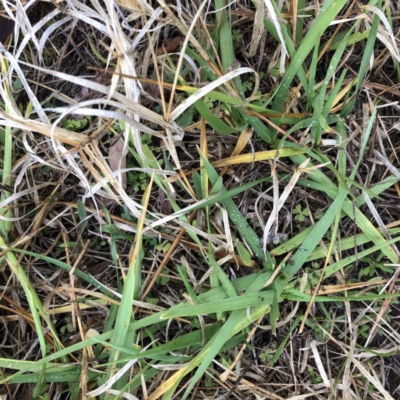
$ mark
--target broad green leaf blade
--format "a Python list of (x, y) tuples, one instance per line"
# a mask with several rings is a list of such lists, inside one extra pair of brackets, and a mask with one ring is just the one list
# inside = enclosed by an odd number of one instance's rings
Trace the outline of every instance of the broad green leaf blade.
[(231, 127), (226, 124), (219, 118), (208, 108), (205, 105), (201, 100), (199, 100), (193, 104), (205, 120), (216, 132), (220, 134), (227, 135), (238, 133), (240, 130)]
[(166, 320), (172, 318), (180, 318), (201, 315), (205, 315), (219, 313), (229, 311), (245, 309), (249, 307), (254, 307), (258, 305), (271, 305), (273, 302), (273, 292), (269, 291), (252, 294), (247, 294), (235, 297), (231, 297), (211, 302), (194, 305), (187, 304), (179, 309), (172, 309), (172, 308), (161, 315), (161, 319)]
[(250, 266), (251, 264), (251, 255), (246, 248), (242, 243), (238, 242), (236, 245), (236, 249), (238, 253), (239, 256), (244, 263), (245, 265)]

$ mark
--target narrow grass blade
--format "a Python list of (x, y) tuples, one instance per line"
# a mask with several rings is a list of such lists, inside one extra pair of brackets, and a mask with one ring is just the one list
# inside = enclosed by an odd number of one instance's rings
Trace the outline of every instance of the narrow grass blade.
[[(5, 185), (12, 186), (11, 172), (12, 172), (13, 142), (12, 132), (10, 126), (6, 126), (4, 130), (4, 147), (2, 156), (3, 160), (2, 177), (2, 184)], [(10, 84), (7, 78), (8, 74), (8, 63), (3, 56), (0, 59), (1, 69), (3, 77), (3, 86), (1, 89), (5, 103), (5, 111), (12, 115), (16, 113), (13, 109), (13, 105), (16, 106), (12, 97)], [(10, 232), (13, 228), (12, 221), (0, 220), (0, 228), (5, 232)], [(11, 211), (8, 207), (4, 209), (0, 209), (0, 214), (8, 218), (12, 218), (13, 216)], [(11, 193), (7, 191), (4, 191), (0, 199), (1, 202), (9, 197)]]
[[(129, 271), (124, 283), (124, 288), (118, 313), (115, 324), (112, 342), (114, 345), (127, 346), (131, 345), (134, 341), (135, 332), (129, 329), (129, 325), (132, 318), (132, 300), (139, 298), (141, 277), (141, 260), (143, 256), (142, 241), (142, 233), (147, 212), (143, 211), (134, 245), (133, 245), (129, 259)], [(114, 363), (107, 374), (107, 381), (112, 380), (115, 373), (114, 369), (117, 365), (118, 359), (124, 356), (119, 351), (112, 348), (110, 352), (109, 362)], [(150, 195), (152, 187), (153, 179), (152, 179), (144, 194), (144, 209), (146, 210), (150, 199)], [(126, 385), (126, 378), (120, 378), (113, 386), (115, 389), (120, 390)]]
[(239, 131), (238, 129), (232, 128), (226, 124), (219, 118), (208, 108), (204, 104), (201, 100), (196, 101), (198, 102), (193, 103), (198, 111), (207, 122), (207, 124), (211, 126), (216, 132), (220, 134), (229, 135), (234, 133), (238, 133)]
[(345, 199), (347, 195), (347, 191), (342, 191), (336, 198), (322, 218), (318, 222), (293, 256), (285, 268), (283, 273), (293, 276), (302, 266), (307, 260), (309, 256), (316, 247), (331, 225), (337, 213), (340, 213)]
[(336, 1), (329, 1), (325, 3), (323, 8), (314, 21), (307, 34), (296, 53), (292, 58), (292, 60), (280, 85), (276, 92), (272, 108), (279, 111), (283, 109), (283, 105), (288, 94), (290, 85), (292, 82), (299, 68), (306, 58), (314, 46), (316, 38), (320, 37), (346, 3), (346, 0), (338, 0)]
[[(229, 67), (236, 61), (233, 44), (233, 39), (232, 39), (230, 15), (228, 15), (230, 8), (226, 0), (216, 0), (215, 3), (218, 31), (218, 35), (222, 65), (225, 73), (227, 72)], [(228, 5), (228, 9), (226, 6)]]
[[(379, 25), (379, 17), (375, 14), (370, 30), (363, 54), (360, 67), (357, 74), (357, 81), (353, 96), (350, 102), (343, 107), (341, 112), (341, 116), (344, 117), (353, 111), (358, 94), (361, 86), (364, 80), (374, 51)], [(378, 7), (381, 8), (382, 1), (380, 0), (377, 2), (379, 3)]]
[[(259, 237), (249, 225), (247, 221), (239, 211), (237, 207), (234, 203), (232, 199), (227, 199), (221, 202), (227, 210), (229, 216), (231, 220), (237, 227), (238, 231), (254, 253), (262, 263), (265, 268), (271, 269), (273, 264), (272, 258), (269, 256), (268, 252), (266, 258), (261, 248), (261, 241)], [(211, 164), (202, 156), (203, 161), (211, 182), (214, 185), (218, 182), (219, 176)], [(222, 189), (222, 193), (224, 193), (226, 189)]]

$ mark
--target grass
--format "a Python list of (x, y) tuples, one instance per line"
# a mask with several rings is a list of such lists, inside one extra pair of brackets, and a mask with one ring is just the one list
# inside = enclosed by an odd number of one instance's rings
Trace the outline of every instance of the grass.
[(2, 197), (0, 202), (1, 296), (0, 396), (12, 399), (298, 399), (302, 398), (399, 399), (398, 332), (399, 216), (397, 204), (400, 174), (397, 153), (399, 61), (397, 5), (371, 0), (368, 4), (342, 1), (280, 3), (262, 0), (247, 3), (199, 2), (84, 3), (73, 0), (65, 8), (41, 2), (27, 13), (21, 8), (14, 10), (2, 2), (3, 12), (18, 18), (17, 34), (0, 51), (1, 66), (0, 119)]

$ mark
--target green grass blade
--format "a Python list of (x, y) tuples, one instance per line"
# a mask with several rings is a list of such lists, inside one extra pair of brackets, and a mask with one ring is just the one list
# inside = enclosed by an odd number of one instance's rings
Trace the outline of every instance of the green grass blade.
[[(27, 255), (32, 257), (49, 263), (63, 269), (67, 271), (71, 271), (73, 269), (70, 265), (56, 259), (40, 254), (12, 247), (7, 247), (10, 251), (18, 253)], [(90, 275), (78, 269), (74, 269), (74, 275), (82, 279), (88, 283), (93, 286), (107, 296), (114, 299), (115, 295), (109, 290), (108, 290), (106, 286), (102, 284)]]
[(292, 276), (300, 269), (317, 246), (319, 242), (323, 237), (331, 225), (337, 213), (340, 213), (347, 194), (347, 192), (343, 190), (336, 198), (330, 206), (327, 211), (314, 227), (296, 252), (292, 257), (284, 269), (284, 273)]
[[(229, 217), (233, 223), (237, 228), (243, 239), (262, 263), (265, 268), (272, 269), (273, 261), (267, 252), (266, 258), (261, 248), (261, 243), (260, 239), (240, 212), (231, 198), (221, 201), (225, 208), (227, 209)], [(214, 185), (218, 182), (219, 176), (209, 161), (202, 156), (203, 161), (211, 182)], [(225, 189), (222, 189), (221, 193), (225, 193)]]
[[(375, 293), (367, 294), (359, 294), (344, 296), (316, 296), (314, 300), (316, 302), (321, 302), (344, 301), (369, 301), (389, 299), (394, 299), (400, 296), (400, 292), (391, 293), (379, 294)], [(311, 295), (301, 292), (297, 290), (292, 290), (289, 292), (284, 294), (283, 296), (288, 299), (294, 301), (298, 301), (309, 302), (311, 299)]]
[[(224, 73), (228, 72), (229, 68), (233, 65), (236, 60), (235, 53), (233, 45), (232, 31), (232, 23), (230, 13), (230, 7), (229, 3), (225, 0), (215, 0), (215, 9), (218, 10), (216, 14), (218, 30), (219, 46), (220, 54), (222, 65), (224, 69)], [(244, 90), (239, 77), (234, 79), (234, 81), (236, 86), (242, 98), (244, 98)]]
[(333, 2), (329, 1), (324, 4), (330, 4), (320, 12), (310, 28), (306, 36), (301, 43), (296, 53), (292, 58), (292, 60), (280, 85), (276, 91), (272, 108), (279, 111), (283, 109), (283, 105), (289, 92), (289, 88), (299, 68), (306, 58), (315, 44), (316, 38), (320, 38), (323, 33), (346, 3), (346, 0), (338, 0)]
[(302, 315), (297, 315), (296, 319), (295, 320), (292, 324), (288, 333), (284, 339), (278, 347), (272, 360), (271, 361), (271, 367), (274, 365), (279, 358), (285, 348), (288, 341), (291, 337), (291, 335), (293, 332), (297, 327), (302, 317)]
[[(343, 107), (341, 112), (341, 116), (345, 117), (353, 111), (358, 94), (361, 86), (365, 78), (373, 52), (374, 52), (375, 44), (378, 32), (379, 24), (379, 17), (375, 14), (365, 47), (362, 58), (360, 67), (357, 74), (357, 81), (356, 86), (353, 97), (350, 102)], [(379, 3), (378, 8), (380, 8), (382, 4), (381, 0), (377, 3)]]
[(209, 243), (209, 248), (210, 250), (208, 254), (208, 258), (209, 260), (210, 266), (214, 268), (214, 273), (218, 278), (219, 281), (226, 292), (227, 296), (231, 298), (237, 296), (236, 290), (227, 276), (215, 259), (214, 255), (212, 252), (212, 245), (213, 244)]
[[(291, 60), (295, 56), (296, 52), (295, 46), (290, 35), (290, 32), (286, 25), (280, 22), (281, 29), (288, 53), (289, 53)], [(304, 69), (302, 62), (298, 68), (296, 74), (299, 80), (302, 84), (306, 92), (310, 91), (309, 90), (309, 84), (306, 77), (306, 73)], [(276, 41), (280, 43), (281, 41), (275, 26), (266, 16), (264, 19), (264, 24), (267, 30)], [(279, 19), (279, 11), (277, 6), (272, 2)], [(297, 24), (299, 30), (301, 26), (301, 22), (299, 25), (299, 20), (302, 20), (299, 17)], [(264, 108), (269, 102), (269, 101), (264, 104)], [(298, 43), (302, 42), (300, 40)], [(303, 32), (300, 33), (303, 35)]]
[[(132, 318), (132, 301), (139, 298), (141, 286), (141, 269), (143, 254), (142, 232), (147, 211), (143, 211), (141, 220), (138, 226), (138, 232), (129, 257), (129, 269), (124, 284), (122, 296), (115, 323), (112, 342), (116, 346), (129, 346), (133, 344), (136, 334), (134, 330), (129, 329)], [(115, 373), (114, 367), (123, 366), (116, 361), (125, 356), (112, 346), (109, 357), (109, 362), (114, 363), (108, 372), (106, 380), (112, 379)], [(127, 383), (127, 376), (122, 376), (112, 387), (120, 391)], [(144, 207), (147, 207), (152, 187), (153, 179), (152, 179), (143, 196)]]
[(207, 122), (207, 124), (211, 126), (217, 133), (225, 135), (229, 135), (234, 133), (238, 133), (239, 131), (238, 129), (232, 128), (226, 124), (219, 118), (208, 108), (204, 104), (201, 100), (196, 101), (198, 102), (193, 103), (198, 111)]
[[(256, 305), (255, 305), (253, 310), (249, 311), (239, 310), (232, 312), (228, 319), (216, 335), (209, 341), (205, 347), (191, 364), (187, 372), (189, 372), (199, 363), (201, 364), (192, 379), (183, 397), (183, 400), (189, 396), (191, 390), (199, 379), (222, 348), (227, 339), (231, 337), (249, 325), (260, 316), (266, 313), (269, 308), (269, 301), (267, 306), (259, 306), (265, 304), (267, 297), (264, 297), (264, 293), (259, 293), (271, 275), (270, 273), (262, 273), (259, 278), (252, 283), (247, 290), (245, 296), (254, 296), (262, 302)], [(238, 298), (231, 299), (230, 302), (234, 301)], [(272, 302), (272, 297), (267, 300)], [(239, 296), (239, 300), (244, 296)]]
[[(1, 173), (1, 180), (2, 184), (12, 187), (13, 183), (11, 177), (13, 158), (13, 139), (11, 129), (11, 127), (7, 126), (4, 129), (4, 147), (2, 156), (3, 160), (2, 161), (3, 167)], [(6, 113), (14, 113), (12, 106), (13, 99), (11, 94), (12, 92), (8, 78), (8, 63), (3, 56), (0, 60), (1, 65), (3, 90), (2, 91), (5, 98), (5, 109)], [(8, 232), (12, 231), (13, 227), (12, 221), (8, 221), (1, 219), (0, 222), (0, 229), (4, 232)], [(13, 217), (12, 213), (9, 207), (0, 210), (0, 215), (9, 218)], [(0, 201), (5, 200), (11, 196), (11, 193), (7, 191), (2, 191), (2, 195), (0, 197)]]

